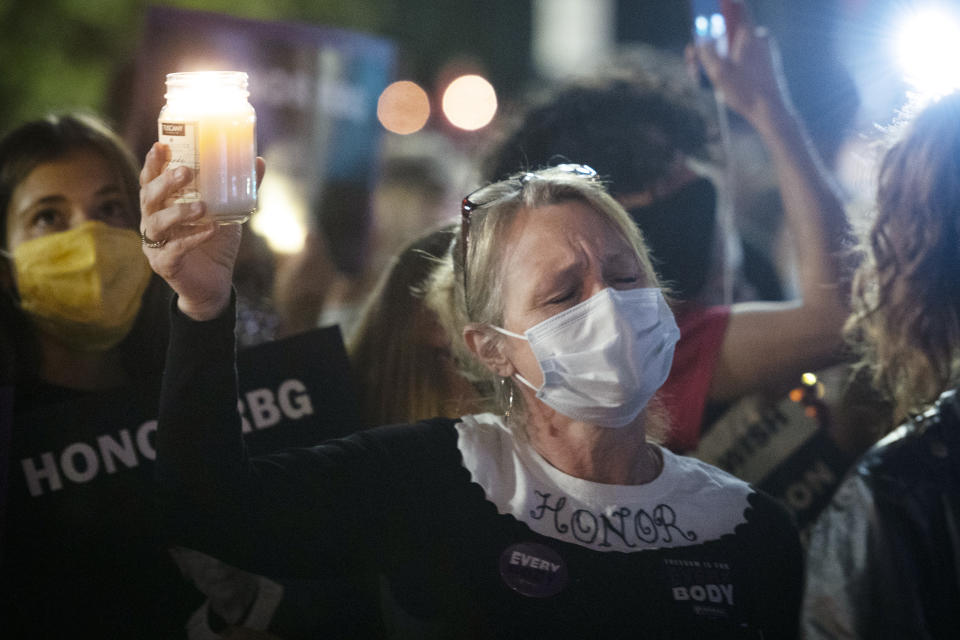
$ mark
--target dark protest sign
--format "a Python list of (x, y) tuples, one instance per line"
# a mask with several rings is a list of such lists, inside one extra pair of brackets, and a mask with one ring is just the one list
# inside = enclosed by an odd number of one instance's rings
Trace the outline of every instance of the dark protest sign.
[(335, 326), (306, 332), (278, 341), (265, 343), (242, 350), (238, 353), (238, 368), (240, 387), (239, 410), (242, 417), (246, 443), (251, 455), (291, 446), (309, 446), (323, 440), (348, 434), (360, 427), (356, 397), (349, 371), (349, 363), (339, 329)]
[(803, 529), (810, 525), (827, 503), (842, 479), (850, 461), (839, 449), (829, 434), (825, 410), (818, 411), (811, 405), (785, 397), (773, 400), (759, 396), (751, 396), (741, 400), (730, 409), (704, 433), (696, 450), (690, 454), (753, 484), (781, 501), (793, 514), (799, 527)]
[[(104, 616), (103, 628), (109, 628), (108, 616), (145, 616), (153, 608), (161, 622), (181, 630), (189, 612), (197, 607), (196, 592), (191, 592), (161, 543), (159, 521), (154, 501), (154, 470), (159, 381), (142, 388), (88, 395), (14, 416), (9, 472), (8, 518), (3, 557), (3, 587), (25, 598), (55, 599), (65, 615)], [(241, 351), (237, 359), (240, 378), (239, 410), (243, 419), (246, 443), (253, 454), (291, 446), (307, 446), (356, 430), (359, 424), (346, 354), (338, 327), (327, 327)]]
[[(129, 392), (83, 397), (15, 417), (14, 447), (17, 453), (10, 466), (15, 479), (33, 498), (93, 488), (102, 482), (112, 483), (143, 467), (150, 466), (155, 458), (156, 407), (158, 387)], [(254, 454), (289, 446), (307, 446), (354, 431), (359, 424), (347, 359), (338, 327), (329, 327), (245, 349), (238, 354), (240, 389), (239, 406), (248, 448)]]

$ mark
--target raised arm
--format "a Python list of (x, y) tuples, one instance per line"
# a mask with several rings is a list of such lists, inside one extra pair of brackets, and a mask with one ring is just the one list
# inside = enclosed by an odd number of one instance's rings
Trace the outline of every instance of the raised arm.
[(141, 229), (144, 251), (154, 271), (164, 278), (177, 294), (177, 311), (173, 312), (170, 341), (161, 392), (157, 445), (161, 500), (174, 521), (180, 508), (202, 509), (220, 502), (220, 494), (236, 483), (243, 460), (240, 419), (237, 410), (234, 325), (231, 302), (231, 280), (242, 231), (240, 225), (221, 226), (203, 221), (204, 203), (172, 204), (172, 197), (191, 177), (189, 168), (168, 169), (169, 147), (158, 143), (148, 151), (140, 177)]
[(743, 20), (735, 25), (728, 57), (721, 58), (708, 46), (696, 51), (708, 75), (727, 105), (742, 115), (758, 132), (770, 153), (778, 178), (787, 228), (797, 263), (801, 300), (782, 303), (746, 303), (734, 305), (710, 391), (711, 400), (730, 400), (749, 392), (789, 385), (800, 372), (824, 367), (837, 361), (842, 343), (841, 331), (848, 312), (848, 286), (842, 253), (848, 244), (850, 230), (838, 192), (807, 136), (803, 125), (792, 105), (785, 89), (777, 49), (765, 30)]
[[(264, 531), (278, 515), (270, 501), (257, 498), (257, 492), (284, 481), (282, 472), (273, 479), (258, 476), (246, 458), (237, 404), (238, 385), (235, 361), (235, 307), (232, 301), (232, 275), (241, 240), (242, 226), (201, 222), (204, 210), (203, 203), (171, 204), (173, 194), (191, 179), (189, 169), (166, 169), (169, 149), (156, 143), (147, 155), (141, 175), (141, 231), (144, 237), (144, 251), (153, 269), (168, 282), (178, 296), (171, 320), (171, 332), (159, 403), (159, 425), (156, 444), (160, 502), (171, 542), (201, 550), (246, 568), (293, 570), (275, 557), (255, 554), (256, 540), (266, 537)], [(263, 163), (258, 159), (258, 178), (263, 174)], [(274, 486), (275, 496), (282, 491)]]
[[(361, 561), (372, 563), (384, 557), (379, 531), (398, 529), (385, 521), (405, 512), (397, 479), (409, 474), (396, 466), (382, 443), (392, 434), (377, 436), (367, 432), (314, 447), (289, 450), (254, 459), (246, 455), (238, 406), (238, 383), (235, 362), (235, 309), (230, 286), (241, 233), (241, 226), (197, 224), (204, 208), (186, 204), (169, 204), (170, 197), (190, 176), (165, 169), (167, 148), (156, 144), (147, 156), (141, 178), (141, 200), (144, 249), (154, 269), (167, 280), (179, 297), (171, 318), (171, 331), (159, 402), (159, 421), (156, 444), (160, 504), (169, 542), (208, 553), (247, 570), (274, 576), (314, 577), (354, 571)], [(416, 452), (397, 457), (404, 462), (415, 458)], [(263, 161), (258, 162), (258, 176), (263, 174)]]

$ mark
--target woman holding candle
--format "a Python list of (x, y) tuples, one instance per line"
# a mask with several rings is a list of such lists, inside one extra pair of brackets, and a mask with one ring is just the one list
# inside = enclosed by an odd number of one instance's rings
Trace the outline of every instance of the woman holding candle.
[[(644, 433), (657, 428), (658, 414), (646, 406), (666, 375), (677, 333), (635, 228), (585, 169), (546, 171), (495, 184), (466, 201), (469, 225), (456, 252), (458, 297), (472, 317), (463, 334), (472, 351), (513, 394), (500, 415), (486, 414), (370, 430), (316, 447), (253, 460), (244, 458), (235, 393), (230, 273), (236, 240), (232, 226), (206, 232), (180, 223), (186, 206), (161, 208), (168, 192), (180, 185), (173, 173), (162, 173), (162, 148), (149, 153), (144, 170), (144, 222), (149, 236), (171, 238), (150, 260), (179, 292), (161, 405), (158, 458), (166, 512), (181, 542), (270, 575), (325, 576), (371, 564), (386, 574), (402, 607), (416, 615), (438, 619), (453, 636), (507, 637), (616, 635), (642, 628), (648, 637), (764, 631), (766, 637), (794, 637), (800, 580), (800, 547), (787, 515), (769, 499), (714, 468), (672, 454), (646, 441)], [(593, 354), (589, 362), (564, 362), (574, 338)], [(556, 360), (544, 358), (551, 335), (558, 337)], [(617, 335), (611, 345), (597, 339)]]
[[(163, 247), (145, 250), (152, 266), (177, 292), (161, 405), (158, 452), (161, 493), (170, 527), (183, 543), (272, 575), (327, 576), (369, 565), (386, 574), (402, 607), (412, 614), (436, 620), (451, 637), (796, 637), (801, 577), (799, 539), (785, 512), (770, 498), (709, 465), (670, 453), (647, 438), (664, 427), (655, 394), (668, 373), (678, 333), (637, 228), (588, 167), (573, 164), (511, 177), (469, 195), (463, 202), (461, 227), (445, 268), (451, 268), (463, 340), (482, 371), (503, 390), (497, 412), (373, 429), (314, 447), (251, 460), (245, 455), (236, 403), (231, 275), (240, 229), (195, 226), (190, 206), (166, 202), (190, 177), (163, 170), (166, 150), (158, 144), (148, 153), (141, 178), (142, 226), (148, 237), (165, 239)], [(736, 54), (725, 72), (743, 79), (746, 71)]]

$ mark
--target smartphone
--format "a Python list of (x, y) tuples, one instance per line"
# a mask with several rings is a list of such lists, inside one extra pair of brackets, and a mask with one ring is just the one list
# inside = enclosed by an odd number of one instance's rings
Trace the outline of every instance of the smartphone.
[(711, 42), (715, 44), (718, 54), (724, 57), (728, 54), (730, 46), (730, 40), (744, 18), (747, 10), (743, 0), (690, 0), (690, 5), (692, 17), (692, 31), (694, 42), (698, 44)]
[(695, 44), (713, 43), (716, 47), (718, 54), (725, 57), (729, 49), (727, 22), (723, 9), (721, 0), (690, 0), (692, 19), (692, 33)]

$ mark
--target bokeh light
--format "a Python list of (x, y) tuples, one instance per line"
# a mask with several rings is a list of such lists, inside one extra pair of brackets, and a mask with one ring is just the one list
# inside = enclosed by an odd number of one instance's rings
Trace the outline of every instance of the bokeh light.
[(273, 251), (282, 254), (292, 254), (301, 251), (304, 247), (306, 235), (306, 206), (303, 198), (291, 181), (275, 172), (266, 172), (258, 196), (259, 203), (258, 210), (251, 219), (252, 230), (262, 236)]
[(726, 26), (724, 16), (718, 13), (710, 15), (709, 26), (709, 34), (712, 39), (719, 40), (722, 36), (726, 35)]
[(471, 74), (458, 77), (450, 83), (444, 92), (442, 100), (442, 108), (445, 116), (456, 127), (470, 131), (481, 129), (490, 123), (494, 117), (498, 108), (496, 92), (488, 80), (478, 75)]
[(428, 94), (418, 85), (410, 81), (398, 81), (389, 85), (380, 95), (377, 106), (377, 116), (382, 125), (389, 131), (403, 135), (415, 133), (424, 127), (430, 116), (430, 107)]
[(923, 97), (935, 98), (960, 88), (960, 14), (940, 6), (930, 6), (906, 14), (896, 40), (897, 59), (907, 82)]
[(707, 17), (703, 15), (698, 15), (695, 19), (694, 23), (696, 35), (700, 38), (706, 38), (709, 33), (709, 21)]

